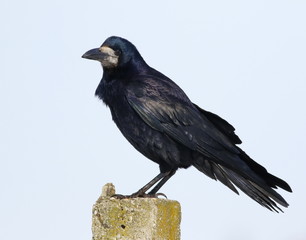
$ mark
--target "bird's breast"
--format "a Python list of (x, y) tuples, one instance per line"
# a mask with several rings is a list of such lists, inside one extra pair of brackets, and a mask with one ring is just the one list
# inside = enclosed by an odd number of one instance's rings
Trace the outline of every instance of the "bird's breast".
[(165, 134), (150, 127), (138, 114), (130, 105), (125, 96), (125, 87), (114, 83), (100, 83), (97, 89), (96, 93), (110, 109), (113, 120), (123, 135), (136, 149), (148, 158), (161, 165), (165, 164), (174, 169), (178, 167), (188, 167), (190, 164), (190, 157), (182, 156), (181, 151), (183, 147)]

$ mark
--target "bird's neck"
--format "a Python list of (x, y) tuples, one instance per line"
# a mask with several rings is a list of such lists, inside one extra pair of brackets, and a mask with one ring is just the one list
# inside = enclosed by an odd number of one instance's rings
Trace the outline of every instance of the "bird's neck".
[(103, 68), (103, 76), (101, 81), (96, 91), (95, 95), (99, 97), (105, 104), (109, 106), (123, 96), (125, 91), (126, 85), (128, 85), (130, 81), (136, 78), (140, 75), (145, 75), (149, 73), (151, 69), (141, 57), (138, 61), (132, 60), (123, 66), (111, 69)]
[(106, 81), (110, 81), (114, 79), (128, 79), (133, 77), (134, 76), (135, 76), (147, 73), (150, 68), (146, 63), (146, 62), (142, 60), (143, 61), (137, 60), (139, 61), (132, 60), (123, 66), (118, 66), (117, 68), (113, 69), (109, 69), (103, 68), (103, 73), (104, 71), (103, 77)]

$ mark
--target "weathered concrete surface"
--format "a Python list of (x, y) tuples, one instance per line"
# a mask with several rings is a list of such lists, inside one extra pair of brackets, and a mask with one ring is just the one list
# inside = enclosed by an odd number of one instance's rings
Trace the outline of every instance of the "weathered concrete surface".
[(102, 194), (93, 207), (92, 228), (93, 236), (93, 240), (165, 240), (180, 240), (180, 231), (181, 211), (179, 202), (167, 199), (149, 198), (115, 199), (117, 198), (110, 197), (115, 194), (115, 187), (111, 184), (106, 184), (103, 188)]

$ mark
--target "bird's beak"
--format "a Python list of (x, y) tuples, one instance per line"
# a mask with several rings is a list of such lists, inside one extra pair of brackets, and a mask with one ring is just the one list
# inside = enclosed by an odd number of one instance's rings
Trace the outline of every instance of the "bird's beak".
[(118, 57), (113, 49), (109, 47), (103, 46), (99, 48), (92, 49), (83, 54), (82, 57), (87, 59), (100, 61), (103, 67), (110, 68), (116, 67), (118, 65), (118, 61), (119, 57)]
[(99, 49), (100, 48), (96, 48), (92, 49), (83, 54), (82, 57), (83, 58), (94, 60), (99, 60), (105, 58), (105, 54), (102, 53)]

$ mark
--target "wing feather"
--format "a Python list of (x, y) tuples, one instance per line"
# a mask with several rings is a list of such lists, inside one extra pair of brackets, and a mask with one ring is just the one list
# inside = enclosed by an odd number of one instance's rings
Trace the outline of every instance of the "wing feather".
[[(238, 193), (233, 184), (235, 185), (249, 196), (260, 204), (271, 210), (280, 210), (274, 201), (284, 206), (288, 205), (284, 199), (270, 187), (278, 185), (285, 189), (291, 190), (289, 186), (283, 181), (267, 173), (265, 169), (251, 159), (247, 158), (243, 151), (235, 145), (242, 142), (234, 132), (235, 128), (223, 119), (216, 115), (206, 111), (193, 104), (179, 87), (170, 81), (147, 76), (139, 81), (132, 82), (127, 88), (126, 97), (129, 104), (144, 121), (152, 128), (163, 133), (192, 150), (199, 153), (201, 157), (194, 159), (192, 164), (201, 171), (211, 178), (219, 180), (233, 191)], [(265, 176), (271, 182), (267, 182), (261, 175)], [(164, 84), (158, 84), (161, 80)]]

